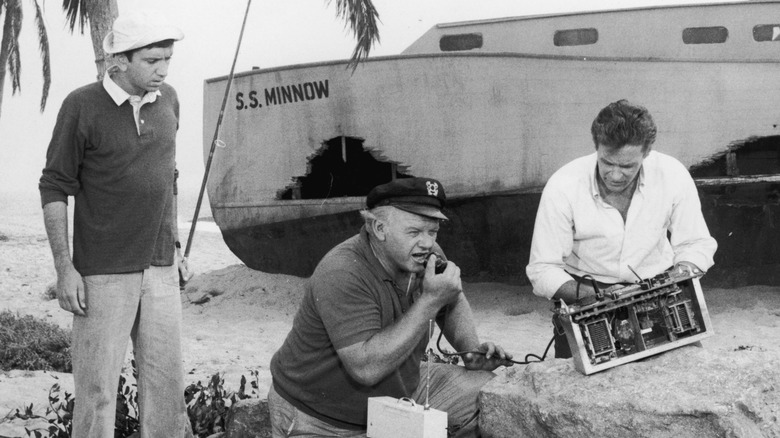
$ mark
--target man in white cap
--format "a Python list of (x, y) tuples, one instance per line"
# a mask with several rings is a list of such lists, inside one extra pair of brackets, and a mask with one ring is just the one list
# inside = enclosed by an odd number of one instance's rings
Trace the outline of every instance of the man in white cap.
[[(179, 437), (191, 435), (183, 397), (184, 388), (180, 341), (181, 312), (175, 244), (178, 236), (174, 202), (175, 140), (179, 118), (179, 104), (175, 90), (165, 82), (174, 42), (183, 39), (183, 33), (156, 14), (141, 12), (118, 17), (104, 41), (104, 49), (116, 62), (102, 81), (79, 88), (66, 97), (59, 112), (39, 185), (45, 222), (57, 274), (57, 294), (61, 308), (73, 313), (72, 357), (75, 386), (74, 437), (114, 437), (117, 384), (127, 348), (127, 338), (131, 337), (138, 370), (138, 396), (141, 437)], [(74, 196), (72, 259), (68, 240), (67, 197)]]

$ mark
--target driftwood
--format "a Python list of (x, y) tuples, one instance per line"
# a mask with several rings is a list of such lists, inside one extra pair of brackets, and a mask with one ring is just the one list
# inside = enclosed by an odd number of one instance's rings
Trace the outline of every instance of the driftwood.
[(696, 185), (700, 187), (737, 185), (763, 183), (776, 183), (780, 182), (780, 175), (776, 174), (765, 174), (763, 175), (731, 176), (704, 178), (695, 178), (694, 180)]

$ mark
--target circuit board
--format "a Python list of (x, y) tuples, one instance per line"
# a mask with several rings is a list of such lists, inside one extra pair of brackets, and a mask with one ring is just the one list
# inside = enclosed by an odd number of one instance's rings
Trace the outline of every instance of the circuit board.
[(672, 273), (666, 272), (631, 285), (609, 290), (604, 293), (597, 293), (596, 301), (581, 305), (562, 306), (557, 310), (562, 316), (564, 329), (571, 348), (575, 366), (581, 372), (587, 375), (696, 342), (713, 334), (711, 323), (702, 292), (698, 276), (687, 273)]

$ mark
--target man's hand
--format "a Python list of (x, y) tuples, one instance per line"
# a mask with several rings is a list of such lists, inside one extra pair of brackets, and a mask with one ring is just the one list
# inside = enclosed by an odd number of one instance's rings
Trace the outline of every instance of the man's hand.
[(183, 257), (181, 253), (181, 248), (180, 244), (177, 240), (175, 243), (175, 257), (179, 274), (179, 278), (180, 290), (183, 290), (186, 284), (194, 275), (194, 270), (190, 268), (187, 258)]
[(466, 369), (473, 370), (483, 370), (492, 371), (500, 366), (506, 366), (508, 367), (513, 365), (511, 354), (505, 352), (503, 348), (490, 342), (485, 342), (478, 347), (475, 352), (470, 352), (463, 355), (464, 364)]
[(436, 254), (429, 255), (423, 280), (423, 296), (437, 301), (440, 307), (455, 301), (462, 292), (462, 285), (460, 275), (460, 268), (452, 262), (448, 262), (445, 270), (440, 274), (435, 274)]
[(60, 307), (65, 310), (79, 316), (86, 316), (86, 305), (84, 284), (81, 276), (72, 265), (64, 269), (64, 272), (58, 273), (57, 280), (57, 296)]
[(183, 258), (184, 257), (177, 256), (177, 265), (179, 273), (180, 282), (180, 286), (183, 287), (194, 275), (194, 270), (190, 268), (189, 264), (187, 259)]
[(563, 301), (568, 305), (576, 304), (585, 299), (589, 300), (593, 300), (596, 294), (595, 290), (589, 281), (584, 281), (580, 283), (572, 279), (573, 280), (568, 281), (561, 286), (552, 298), (555, 299), (559, 299)]
[(672, 269), (673, 272), (684, 275), (689, 275), (694, 276), (703, 274), (703, 271), (700, 269), (693, 263), (685, 261), (681, 261), (676, 263)]

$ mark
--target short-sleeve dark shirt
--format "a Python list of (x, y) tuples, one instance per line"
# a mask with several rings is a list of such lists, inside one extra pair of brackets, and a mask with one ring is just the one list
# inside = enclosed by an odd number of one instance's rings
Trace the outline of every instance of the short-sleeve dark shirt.
[(271, 367), (274, 387), (281, 396), (302, 411), (338, 427), (359, 429), (366, 427), (367, 399), (374, 396), (409, 397), (418, 386), (420, 362), (428, 341), (424, 336), (413, 351), (399, 367), (374, 386), (364, 386), (350, 377), (338, 356), (337, 350), (369, 339), (381, 330), (395, 323), (409, 308), (417, 291), (414, 283), (407, 295), (407, 285), (396, 285), (374, 255), (369, 245), (367, 232), (364, 227), (361, 232), (332, 249), (321, 261), (305, 286), (305, 292), (291, 330), (282, 346), (272, 358)]

